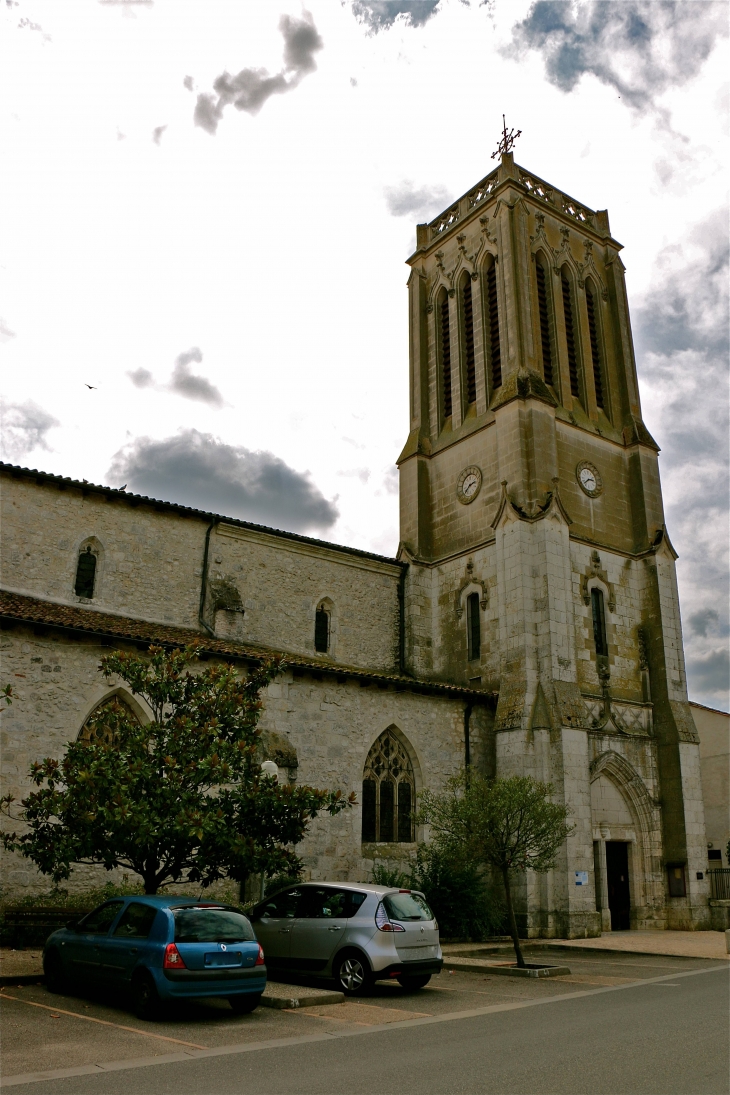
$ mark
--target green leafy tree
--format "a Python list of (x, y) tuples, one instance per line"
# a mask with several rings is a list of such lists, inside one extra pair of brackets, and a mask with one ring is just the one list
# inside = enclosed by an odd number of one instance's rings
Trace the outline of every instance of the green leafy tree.
[[(62, 760), (47, 758), (32, 765), (30, 776), (37, 789), (22, 800), (20, 818), (26, 831), (2, 835), (4, 846), (30, 859), (56, 883), (68, 878), (75, 864), (101, 864), (108, 870), (125, 867), (141, 877), (147, 895), (170, 883), (187, 882), (206, 887), (225, 876), (241, 883), (253, 872), (267, 875), (296, 873), (301, 865), (292, 847), (302, 840), (310, 820), (323, 811), (334, 815), (353, 803), (355, 796), (298, 785), (278, 785), (276, 778), (262, 771), (259, 760), (261, 692), (282, 667), (279, 659), (268, 660), (242, 677), (232, 665), (208, 663), (191, 673), (190, 666), (197, 656), (195, 648), (169, 651), (151, 646), (148, 654), (116, 652), (102, 658), (101, 671), (106, 678), (121, 678), (150, 708), (154, 718), (143, 726), (123, 702), (106, 703), (91, 720), (86, 739), (69, 744)], [(12, 795), (0, 800), (5, 812), (11, 811)]]
[(421, 799), (421, 821), (430, 825), (436, 847), (460, 861), (469, 860), (500, 872), (504, 885), (508, 921), (519, 968), (525, 967), (517, 929), (511, 891), (511, 877), (514, 871), (530, 870), (544, 872), (554, 867), (558, 850), (573, 828), (567, 824), (568, 808), (550, 801), (552, 786), (527, 777), (517, 776), (489, 781), (471, 770), (451, 779), (444, 794), (424, 792)]

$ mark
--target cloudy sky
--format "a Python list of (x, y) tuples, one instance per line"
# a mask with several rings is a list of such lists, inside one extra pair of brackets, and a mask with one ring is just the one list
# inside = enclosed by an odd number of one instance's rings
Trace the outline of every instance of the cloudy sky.
[(726, 706), (728, 670), (727, 136), (728, 6), (723, 2), (539, 2), (504, 0), (279, 0), (2, 0), (0, 38), (0, 114), (4, 224), (0, 254), (0, 360), (3, 366), (4, 457), (16, 463), (135, 490), (389, 554), (398, 548), (397, 484), (393, 463), (407, 434), (407, 321), (404, 259), (414, 244), (415, 228), (489, 172), (503, 114), (521, 131), (516, 160), (593, 208), (609, 208), (613, 233), (623, 244), (647, 424), (659, 443), (670, 534), (677, 547), (691, 696), (703, 703)]

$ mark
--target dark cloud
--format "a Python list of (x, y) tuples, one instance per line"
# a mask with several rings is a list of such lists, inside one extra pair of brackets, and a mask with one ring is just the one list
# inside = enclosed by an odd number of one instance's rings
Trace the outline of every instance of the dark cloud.
[(139, 438), (116, 454), (107, 475), (110, 482), (128, 482), (128, 489), (150, 496), (296, 532), (329, 529), (339, 516), (336, 506), (325, 498), (313, 482), (309, 474), (296, 471), (271, 452), (251, 452), (243, 447), (229, 445), (209, 435), (190, 429), (160, 441), (145, 437)]
[(640, 108), (650, 105), (654, 97), (671, 85), (681, 84), (696, 75), (718, 38), (727, 34), (727, 5), (723, 2), (688, 3), (659, 0), (622, 0), (599, 0), (575, 4), (557, 0), (538, 0), (530, 9), (526, 18), (514, 26), (512, 42), (505, 52), (518, 57), (529, 50), (537, 50), (544, 55), (548, 80), (565, 92), (571, 91), (585, 74), (592, 74), (600, 81), (616, 89), (626, 104)]
[(45, 437), (49, 430), (60, 425), (57, 419), (35, 403), (29, 400), (22, 404), (4, 404), (0, 406), (0, 417), (2, 421), (2, 450), (9, 459), (18, 459), (37, 448), (50, 450)]
[(162, 137), (164, 133), (167, 128), (167, 124), (160, 126), (153, 129), (152, 134), (152, 138), (155, 144), (160, 145)]
[(202, 363), (203, 354), (197, 346), (188, 351), (180, 354), (177, 358), (168, 389), (186, 398), (219, 407), (223, 405), (224, 400), (219, 390), (205, 377), (192, 373), (190, 368), (191, 362)]
[(376, 33), (391, 26), (398, 19), (406, 25), (416, 27), (424, 25), (436, 12), (439, 6), (440, 0), (353, 0), (352, 11), (358, 21), (367, 26), (371, 33)]
[(416, 187), (410, 180), (404, 180), (400, 184), (384, 187), (384, 193), (387, 207), (391, 215), (398, 217), (408, 216), (422, 222), (430, 220), (450, 204), (451, 196), (449, 192), (445, 187), (438, 185)]
[(728, 606), (730, 595), (727, 560), (729, 511), (727, 482), (730, 472), (728, 457), (729, 414), (728, 353), (728, 232), (726, 211), (721, 209), (685, 235), (683, 242), (663, 249), (657, 261), (652, 286), (634, 310), (634, 327), (644, 418), (663, 450), (660, 458), (667, 523), (672, 540), (679, 553), (678, 570), (683, 614), (689, 625), (684, 631), (691, 698), (710, 704), (727, 703), (727, 697), (706, 691), (719, 637), (729, 633)]
[(194, 123), (214, 135), (226, 106), (233, 105), (236, 109), (255, 115), (272, 95), (286, 93), (297, 87), (302, 78), (316, 69), (314, 54), (324, 46), (309, 12), (303, 11), (301, 19), (290, 15), (281, 15), (279, 22), (279, 29), (284, 39), (284, 63), (281, 71), (272, 75), (262, 68), (244, 68), (235, 77), (224, 71), (213, 83), (214, 93), (203, 93), (198, 96), (194, 114)]
[(148, 370), (141, 367), (133, 371), (129, 371), (127, 374), (135, 387), (142, 389), (143, 388), (152, 387), (154, 380), (152, 373)]
[(703, 699), (695, 702), (703, 702), (708, 706), (720, 706), (724, 710), (728, 710), (728, 703), (727, 698), (730, 687), (730, 656), (726, 647), (712, 651), (706, 656), (688, 660), (688, 675), (693, 684), (695, 694), (701, 695)]

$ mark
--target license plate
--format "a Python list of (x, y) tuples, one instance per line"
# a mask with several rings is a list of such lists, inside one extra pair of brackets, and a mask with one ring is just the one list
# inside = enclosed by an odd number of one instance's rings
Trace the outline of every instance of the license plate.
[(233, 967), (242, 965), (242, 956), (241, 952), (213, 952), (204, 954), (205, 967)]

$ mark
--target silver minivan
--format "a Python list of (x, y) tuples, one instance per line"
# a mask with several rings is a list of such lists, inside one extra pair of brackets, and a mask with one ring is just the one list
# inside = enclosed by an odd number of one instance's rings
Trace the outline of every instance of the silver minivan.
[(345, 994), (354, 995), (364, 992), (375, 980), (396, 979), (406, 989), (419, 989), (426, 985), (433, 974), (440, 973), (443, 963), (437, 923), (422, 892), (364, 884), (316, 882), (289, 887), (269, 896), (252, 910), (250, 916), (257, 938), (264, 950), (267, 967), (272, 975), (277, 969), (335, 979)]

